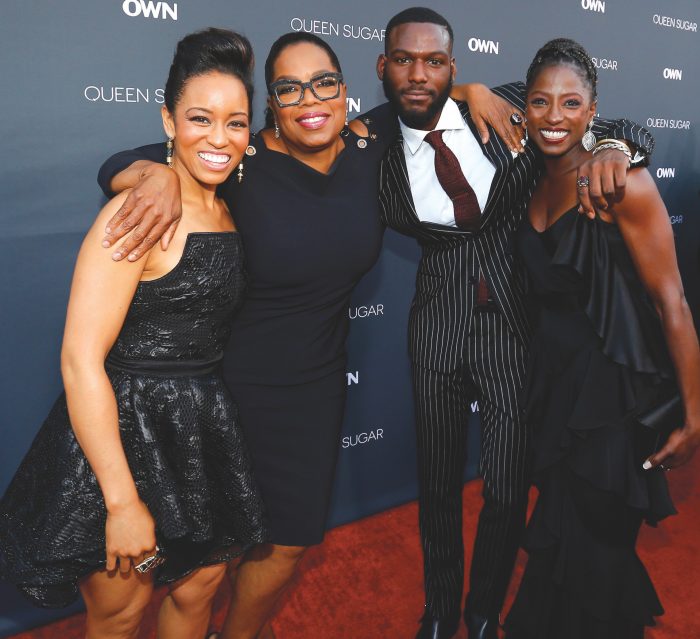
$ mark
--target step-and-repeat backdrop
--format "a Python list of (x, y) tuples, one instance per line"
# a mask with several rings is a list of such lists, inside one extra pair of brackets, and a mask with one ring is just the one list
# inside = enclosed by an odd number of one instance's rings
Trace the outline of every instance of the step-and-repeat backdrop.
[[(383, 99), (374, 69), (388, 18), (408, 5), (401, 1), (256, 0), (252, 2), (219, 0), (4, 0), (0, 8), (0, 135), (2, 155), (0, 178), (0, 425), (0, 492), (5, 488), (60, 389), (59, 350), (72, 267), (80, 240), (104, 201), (94, 179), (100, 163), (114, 151), (164, 139), (159, 114), (166, 77), (176, 41), (186, 33), (211, 25), (240, 30), (252, 40), (257, 56), (255, 123), (261, 126), (264, 95), (262, 64), (271, 43), (284, 31), (309, 31), (326, 39), (339, 55), (348, 85), (348, 107), (352, 116), (371, 108)], [(700, 102), (700, 4), (695, 0), (434, 0), (431, 5), (453, 24), (459, 80), (497, 84), (522, 78), (537, 48), (551, 37), (566, 36), (580, 40), (595, 58), (600, 77), (599, 110), (604, 116), (627, 116), (648, 127), (658, 140), (651, 168), (673, 221), (686, 288), (697, 318), (700, 314), (699, 253), (700, 249), (698, 109)], [(381, 260), (358, 287), (347, 311), (351, 320), (350, 355), (347, 376), (349, 399), (330, 525), (340, 524), (416, 498), (413, 412), (406, 351), (406, 323), (419, 250), (413, 241), (388, 231)], [(50, 614), (29, 608), (7, 584), (0, 584), (0, 636), (48, 621)], [(478, 456), (478, 405), (474, 405), (467, 475), (473, 477)]]

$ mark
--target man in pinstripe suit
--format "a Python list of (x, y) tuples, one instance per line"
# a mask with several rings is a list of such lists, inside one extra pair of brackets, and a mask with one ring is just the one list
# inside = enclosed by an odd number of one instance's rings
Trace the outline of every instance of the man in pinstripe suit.
[[(401, 12), (386, 25), (385, 54), (378, 59), (378, 73), (390, 101), (400, 117), (399, 135), (386, 154), (380, 176), (380, 197), (385, 224), (417, 239), (423, 249), (408, 326), (417, 421), (420, 527), (424, 556), (426, 607), (417, 639), (442, 639), (454, 636), (459, 623), (464, 569), (461, 497), (469, 403), (478, 398), (483, 431), (480, 470), (483, 480), (484, 505), (479, 516), (465, 614), (470, 639), (493, 639), (525, 521), (528, 486), (528, 439), (518, 405), (518, 393), (523, 379), (529, 328), (522, 293), (515, 276), (509, 244), (540, 170), (537, 152), (527, 144), (522, 154), (511, 153), (505, 142), (492, 131), (488, 143), (482, 143), (465, 104), (452, 102), (448, 97), (455, 71), (451, 28), (442, 16), (428, 9), (414, 8)], [(435, 149), (424, 138), (432, 130), (443, 130), (441, 137), (454, 154), (478, 201), (480, 216), (476, 227), (466, 231), (457, 225), (453, 202), (436, 175)], [(625, 138), (644, 150), (647, 139), (643, 130), (625, 121), (614, 123), (598, 120), (593, 130), (599, 136)], [(613, 150), (606, 160), (601, 153), (588, 168), (621, 186), (628, 161), (622, 153)], [(524, 86), (518, 82), (495, 91), (522, 111), (524, 107)]]

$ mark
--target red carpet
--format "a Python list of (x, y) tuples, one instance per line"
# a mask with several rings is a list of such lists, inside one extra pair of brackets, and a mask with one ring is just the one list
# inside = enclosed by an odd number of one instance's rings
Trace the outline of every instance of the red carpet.
[[(412, 503), (337, 529), (328, 534), (325, 543), (307, 554), (296, 582), (281, 604), (273, 626), (279, 639), (413, 639), (423, 602), (421, 584), (421, 559), (417, 529), (417, 506)], [(700, 458), (691, 467), (675, 471), (671, 475), (673, 492), (680, 514), (667, 520), (656, 529), (644, 526), (639, 550), (667, 610), (658, 626), (647, 633), (647, 639), (700, 639), (700, 538), (697, 533), (700, 529)], [(34, 631), (15, 635), (15, 639), (82, 639), (84, 618), (79, 615)], [(479, 482), (471, 482), (464, 490), (465, 520), (465, 544), (470, 548), (475, 528), (475, 515), (480, 507)], [(220, 626), (227, 600), (227, 592), (221, 592), (216, 602), (213, 626)], [(141, 639), (154, 638), (155, 613), (145, 621)], [(523, 560), (521, 556), (509, 599), (509, 603), (522, 570)], [(466, 633), (463, 627), (457, 639), (465, 639)], [(161, 593), (152, 606), (155, 612)]]

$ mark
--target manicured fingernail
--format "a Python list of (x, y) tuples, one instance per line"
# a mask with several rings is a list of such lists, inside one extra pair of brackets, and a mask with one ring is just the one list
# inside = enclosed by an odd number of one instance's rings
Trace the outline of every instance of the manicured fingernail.
[(119, 260), (121, 256), (121, 253), (119, 252), (115, 252), (114, 254), (113, 252), (112, 259), (115, 260)]
[(648, 470), (652, 468), (652, 464), (650, 460), (646, 460), (643, 464), (642, 468), (645, 470)]
[(107, 240), (103, 240), (102, 242), (102, 246), (105, 248), (109, 248), (110, 246), (110, 242)]
[(111, 229), (110, 227), (106, 227), (105, 229), (105, 233), (107, 234), (111, 234)]
[(137, 255), (135, 254), (130, 254), (127, 259), (129, 260), (127, 261), (134, 261), (137, 259)]

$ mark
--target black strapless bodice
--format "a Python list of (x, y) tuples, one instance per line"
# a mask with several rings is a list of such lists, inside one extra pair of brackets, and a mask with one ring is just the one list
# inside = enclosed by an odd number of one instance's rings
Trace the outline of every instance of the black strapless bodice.
[(182, 257), (172, 271), (155, 280), (140, 282), (118, 337), (110, 352), (110, 356), (122, 362), (132, 360), (159, 360), (172, 362), (207, 361), (219, 358), (230, 335), (232, 317), (242, 302), (246, 284), (242, 244), (238, 232), (190, 233), (187, 237)]

